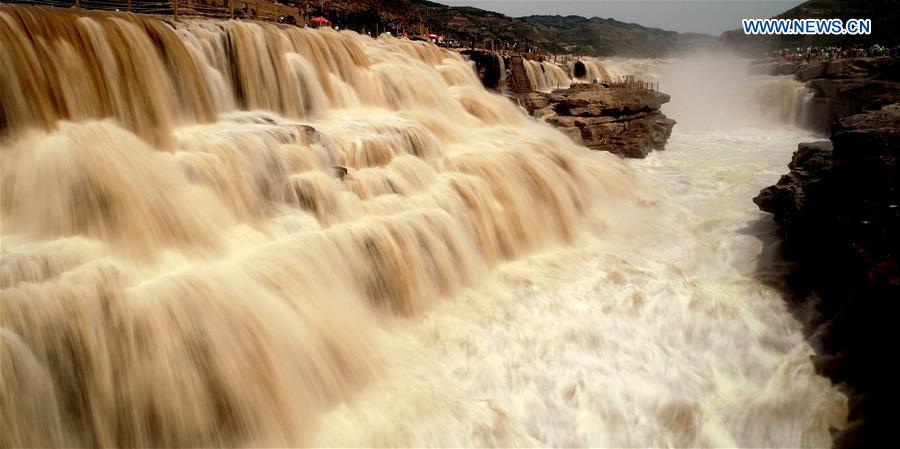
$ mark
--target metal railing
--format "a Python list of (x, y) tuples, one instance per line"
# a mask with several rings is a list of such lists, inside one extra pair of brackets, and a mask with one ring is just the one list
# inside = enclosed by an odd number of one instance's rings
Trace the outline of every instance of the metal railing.
[(632, 75), (623, 75), (616, 80), (612, 80), (608, 83), (610, 87), (616, 87), (640, 91), (659, 92), (659, 82), (650, 82), (639, 79)]

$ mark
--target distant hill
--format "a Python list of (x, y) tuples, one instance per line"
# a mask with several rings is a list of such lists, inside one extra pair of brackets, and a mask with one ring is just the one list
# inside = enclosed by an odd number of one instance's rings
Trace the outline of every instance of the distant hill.
[(502, 42), (518, 43), (520, 49), (531, 47), (555, 53), (572, 53), (601, 56), (621, 56), (654, 57), (681, 51), (693, 45), (702, 45), (716, 41), (713, 36), (688, 33), (684, 34), (606, 19), (596, 18), (588, 19), (576, 16), (536, 16), (517, 18), (472, 7), (453, 7), (425, 0), (280, 0), (281, 4), (296, 5), (307, 15), (324, 15), (341, 27), (373, 32), (379, 29), (418, 34), (426, 31), (454, 38), (464, 46), (483, 43), (487, 39)]
[(578, 16), (557, 16), (537, 15), (521, 18), (526, 22), (533, 25), (544, 34), (553, 35), (560, 41), (571, 47), (575, 53), (609, 56), (659, 57), (711, 44), (716, 40), (712, 35), (693, 33), (680, 33), (642, 26), (637, 24), (596, 17), (590, 19)]
[(439, 34), (452, 36), (464, 45), (483, 42), (488, 39), (513, 43), (518, 43), (518, 48), (533, 47), (555, 53), (563, 53), (567, 52), (562, 42), (554, 34), (541, 30), (521, 19), (511, 17), (498, 13), (471, 7), (453, 7), (421, 0), (413, 0), (412, 3), (416, 6), (420, 16), (424, 14), (425, 23), (428, 29)]
[(429, 32), (453, 38), (463, 45), (480, 44), (487, 40), (515, 42), (553, 52), (564, 52), (553, 37), (539, 32), (524, 21), (493, 12), (470, 7), (453, 7), (424, 0), (279, 0), (280, 3), (298, 7), (306, 16), (323, 15), (339, 27), (368, 32), (387, 31), (417, 35)]
[(726, 46), (737, 49), (745, 53), (759, 53), (773, 49), (813, 46), (844, 46), (880, 44), (890, 46), (900, 44), (900, 0), (809, 0), (773, 18), (794, 19), (809, 18), (816, 19), (837, 18), (845, 20), (852, 18), (872, 20), (872, 35), (781, 35), (773, 36), (745, 35), (741, 29), (727, 31), (720, 36), (719, 41)]

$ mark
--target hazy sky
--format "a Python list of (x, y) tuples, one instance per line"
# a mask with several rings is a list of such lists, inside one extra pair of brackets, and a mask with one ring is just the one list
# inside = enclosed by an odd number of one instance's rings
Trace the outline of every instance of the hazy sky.
[(620, 0), (432, 0), (437, 2), (454, 6), (472, 6), (501, 13), (515, 17), (539, 14), (558, 15), (577, 15), (587, 17), (613, 18), (624, 22), (637, 23), (641, 25), (683, 32), (697, 32), (718, 35), (724, 31), (740, 28), (740, 18), (771, 17), (802, 3), (802, 0), (635, 0), (630, 1)]

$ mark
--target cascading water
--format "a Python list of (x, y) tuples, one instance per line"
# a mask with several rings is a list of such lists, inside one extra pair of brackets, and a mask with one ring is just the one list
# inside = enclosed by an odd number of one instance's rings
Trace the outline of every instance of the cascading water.
[[(1, 6), (0, 99), (4, 116), (2, 162), (3, 212), (2, 393), (4, 409), (2, 446), (163, 446), (309, 443), (317, 415), (344, 401), (392, 364), (393, 344), (382, 328), (385, 317), (417, 316), (431, 304), (479, 283), (490, 267), (548, 245), (572, 241), (585, 215), (607, 197), (627, 201), (632, 174), (611, 157), (598, 157), (526, 117), (507, 99), (487, 93), (464, 60), (426, 43), (253, 23), (193, 21), (170, 24), (141, 16)], [(441, 413), (487, 426), (459, 434), (477, 445), (502, 437), (500, 412), (481, 404), (461, 404)], [(513, 431), (506, 444), (520, 440)]]
[(663, 79), (662, 73), (666, 71), (673, 61), (672, 59), (645, 58), (630, 58), (612, 57), (595, 60), (604, 68), (611, 80), (616, 80), (626, 76), (630, 76), (647, 81), (657, 82)]
[[(681, 97), (673, 95), (670, 103), (665, 106), (669, 114), (678, 117), (679, 127), (692, 129), (752, 126), (763, 128), (786, 125), (813, 130), (812, 109), (813, 91), (790, 76), (754, 76), (748, 74), (749, 60), (727, 55), (717, 55), (713, 57), (697, 57), (654, 63), (643, 62), (631, 65), (632, 70), (640, 71), (637, 66), (649, 71), (644, 76), (650, 79), (660, 79), (665, 92), (685, 92)], [(617, 62), (615, 67), (629, 67), (627, 63)], [(704, 79), (703, 85), (698, 87), (696, 79)], [(665, 71), (665, 75), (659, 75), (660, 71)]]
[[(580, 57), (576, 60), (569, 61), (564, 68), (554, 63), (546, 61), (534, 61), (528, 60), (524, 61), (526, 72), (532, 91), (543, 92), (549, 92), (559, 89), (566, 89), (577, 83), (592, 83), (596, 81), (606, 82), (617, 79), (618, 72), (614, 75), (607, 71), (600, 59), (589, 57)], [(649, 61), (661, 61), (659, 60), (645, 60)], [(634, 74), (632, 71), (627, 74)]]
[(608, 82), (614, 80), (600, 61), (597, 58), (583, 57), (569, 63), (568, 67), (570, 75), (574, 83), (591, 83), (597, 80), (604, 82)]
[(774, 110), (777, 118), (781, 122), (803, 128), (809, 128), (813, 126), (811, 105), (814, 97), (814, 91), (790, 76), (777, 76), (773, 77), (761, 77), (761, 85), (757, 90), (756, 95), (765, 110)]
[(543, 92), (550, 92), (554, 90), (565, 89), (571, 87), (571, 80), (563, 69), (551, 62), (541, 61), (524, 60), (526, 72), (530, 85), (532, 91)]
[(497, 57), (500, 77), (498, 83), (498, 90), (501, 94), (506, 95), (509, 93), (507, 82), (507, 78), (506, 59), (503, 55), (498, 54)]
[[(248, 22), (164, 21), (134, 15), (0, 5), (0, 180), (2, 207), (2, 261), (0, 267), (0, 447), (101, 446), (589, 446), (825, 446), (846, 415), (845, 398), (811, 370), (806, 342), (775, 296), (719, 262), (715, 241), (706, 239), (701, 203), (691, 214), (671, 205), (684, 181), (673, 176), (664, 193), (654, 192), (636, 171), (609, 154), (591, 152), (521, 113), (508, 99), (486, 92), (465, 60), (426, 43)], [(643, 168), (665, 178), (671, 167)]]

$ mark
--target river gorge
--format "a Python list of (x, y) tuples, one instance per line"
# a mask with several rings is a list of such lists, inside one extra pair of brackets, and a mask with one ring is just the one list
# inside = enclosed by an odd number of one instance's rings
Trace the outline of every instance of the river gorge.
[(820, 139), (823, 130), (808, 126), (810, 89), (788, 76), (749, 75), (749, 62), (720, 55), (666, 60), (592, 60), (581, 78), (561, 67), (537, 81), (533, 63), (528, 68), (535, 91), (591, 83), (591, 74), (637, 73), (658, 82), (671, 98), (658, 111), (676, 122), (663, 149), (634, 160), (587, 148), (494, 90), (487, 90), (465, 57), (424, 42), (243, 21), (165, 20), (148, 16), (0, 5), (0, 179), (2, 206), (2, 261), (0, 265), (0, 447), (400, 446), (715, 447), (827, 447), (848, 422), (847, 392), (816, 372), (804, 329), (770, 279), (782, 270), (774, 221), (750, 200), (782, 175), (799, 142)]

